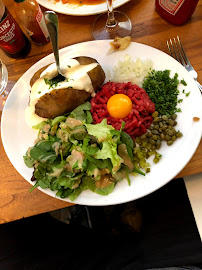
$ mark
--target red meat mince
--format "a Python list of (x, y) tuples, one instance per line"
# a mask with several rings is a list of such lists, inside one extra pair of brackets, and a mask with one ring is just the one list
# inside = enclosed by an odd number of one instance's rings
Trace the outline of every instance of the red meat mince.
[[(129, 82), (127, 83), (121, 83), (107, 82), (97, 94), (91, 100), (91, 106), (92, 104), (91, 112), (94, 124), (99, 123), (106, 117), (108, 125), (112, 125), (115, 129), (120, 130), (123, 121), (125, 122), (125, 126), (124, 131), (128, 134), (134, 139), (139, 136), (145, 133), (150, 126), (154, 118), (150, 115), (155, 111), (155, 105), (150, 99), (148, 95), (145, 90), (134, 84), (134, 85)], [(115, 94), (124, 94), (128, 96), (131, 100), (133, 105), (132, 110), (128, 116), (122, 119), (113, 118), (109, 113), (107, 109), (107, 103), (110, 97)]]

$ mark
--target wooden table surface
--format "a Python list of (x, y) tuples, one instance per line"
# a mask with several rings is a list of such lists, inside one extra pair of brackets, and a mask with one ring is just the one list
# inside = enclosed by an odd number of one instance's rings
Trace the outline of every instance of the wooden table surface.
[[(168, 23), (161, 18), (155, 11), (154, 0), (132, 0), (118, 9), (129, 16), (133, 24), (132, 37), (133, 41), (151, 46), (167, 53), (166, 39), (180, 36), (184, 46), (192, 64), (198, 73), (198, 80), (202, 85), (202, 34), (201, 30), (202, 22), (202, 0), (200, 0), (194, 14), (190, 20), (182, 26), (175, 26)], [(31, 186), (26, 180), (22, 178), (9, 161), (4, 150), (1, 140), (0, 141), (0, 223), (4, 223), (30, 216), (70, 206), (71, 204), (52, 198), (36, 189), (30, 194), (29, 190)], [(91, 27), (97, 15), (89, 16), (70, 16), (59, 14), (59, 47), (62, 48), (77, 43), (92, 40)], [(17, 60), (9, 58), (0, 51), (0, 57), (7, 66), (9, 74), (9, 80), (16, 81), (20, 78), (23, 73), (39, 60), (53, 51), (50, 43), (44, 46), (37, 46), (32, 43), (32, 49), (28, 56), (24, 59)], [(196, 152), (190, 161), (177, 177), (181, 177), (195, 173), (202, 172), (202, 141)], [(13, 5), (13, 0), (3, 0), (8, 9), (15, 18), (19, 22), (15, 15)], [(43, 12), (46, 9), (42, 8)]]

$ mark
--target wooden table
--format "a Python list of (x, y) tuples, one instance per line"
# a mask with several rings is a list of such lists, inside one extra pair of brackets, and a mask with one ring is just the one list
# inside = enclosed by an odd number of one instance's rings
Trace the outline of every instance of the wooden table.
[[(156, 13), (154, 5), (154, 0), (132, 0), (117, 10), (119, 10), (126, 13), (130, 18), (133, 24), (132, 39), (133, 41), (148, 45), (168, 53), (166, 43), (166, 39), (180, 36), (192, 64), (198, 72), (198, 80), (202, 85), (202, 34), (201, 30), (202, 22), (202, 0), (200, 0), (193, 16), (185, 25), (178, 27), (170, 24), (165, 21)], [(4, 150), (1, 140), (0, 141), (0, 223), (4, 223), (30, 216), (66, 207), (72, 204), (52, 198), (36, 189), (30, 195), (29, 190), (31, 185), (21, 177), (9, 161)], [(59, 47), (62, 48), (77, 43), (92, 40), (91, 29), (92, 24), (97, 16), (92, 16), (76, 17), (59, 14)], [(32, 43), (32, 48), (30, 53), (26, 59), (15, 60), (7, 57), (0, 50), (0, 57), (7, 66), (9, 74), (9, 80), (17, 81), (26, 70), (43, 57), (51, 53), (52, 48), (50, 43), (44, 46), (37, 46)], [(191, 160), (187, 165), (180, 173), (177, 177), (181, 177), (195, 173), (202, 172), (202, 141)], [(13, 7), (13, 0), (3, 0), (7, 7), (15, 18), (19, 22), (15, 15)], [(46, 9), (42, 8), (43, 12)]]

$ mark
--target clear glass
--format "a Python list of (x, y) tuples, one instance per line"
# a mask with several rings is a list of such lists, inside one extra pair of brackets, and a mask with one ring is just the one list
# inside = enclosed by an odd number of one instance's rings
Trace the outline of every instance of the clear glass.
[(16, 82), (10, 81), (8, 81), (8, 72), (6, 67), (4, 63), (0, 60), (0, 112), (2, 111), (7, 97), (15, 83)]
[(93, 23), (92, 32), (94, 39), (98, 40), (105, 39), (113, 39), (118, 36), (119, 37), (131, 36), (132, 26), (130, 19), (123, 13), (119, 11), (114, 11), (113, 8), (113, 0), (106, 0), (108, 12), (106, 14), (102, 14), (96, 18), (95, 22)]

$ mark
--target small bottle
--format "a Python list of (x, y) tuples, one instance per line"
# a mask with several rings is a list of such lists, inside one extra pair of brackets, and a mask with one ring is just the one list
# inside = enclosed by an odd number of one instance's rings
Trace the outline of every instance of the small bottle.
[(5, 54), (9, 57), (14, 58), (23, 58), (27, 56), (30, 51), (31, 47), (31, 45), (28, 39), (22, 31), (17, 23), (7, 9), (2, 1), (0, 0), (0, 47)]
[(192, 15), (196, 7), (199, 0), (156, 0), (155, 3), (156, 10), (162, 18), (169, 22), (170, 23), (176, 25), (181, 25), (185, 23)]
[(45, 22), (43, 14), (39, 5), (35, 0), (14, 0), (16, 3), (16, 14), (21, 23), (22, 23), (33, 42), (37, 45), (42, 45), (46, 44), (50, 41), (49, 36), (49, 35)]

